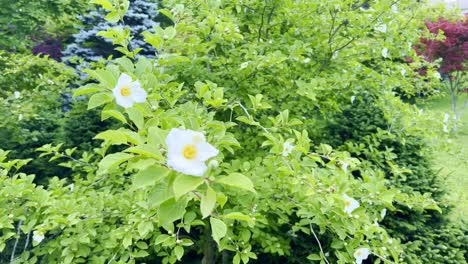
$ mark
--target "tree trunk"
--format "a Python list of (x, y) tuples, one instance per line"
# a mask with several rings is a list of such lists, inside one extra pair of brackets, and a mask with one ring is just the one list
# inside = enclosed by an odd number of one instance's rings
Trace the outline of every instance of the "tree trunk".
[(216, 262), (216, 255), (215, 248), (216, 250), (216, 245), (211, 235), (211, 230), (209, 226), (208, 224), (208, 226), (205, 230), (205, 234), (204, 235), (205, 239), (203, 249), (203, 255), (202, 264), (215, 264)]

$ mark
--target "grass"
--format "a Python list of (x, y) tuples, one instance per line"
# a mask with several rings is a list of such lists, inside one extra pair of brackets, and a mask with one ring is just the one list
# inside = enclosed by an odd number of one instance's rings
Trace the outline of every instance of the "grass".
[[(465, 109), (464, 113), (462, 114), (461, 121), (456, 132), (451, 132), (450, 139), (451, 143), (447, 149), (437, 152), (434, 158), (434, 166), (436, 170), (440, 170), (441, 175), (445, 177), (448, 191), (448, 195), (447, 198), (449, 202), (455, 205), (451, 218), (456, 221), (460, 221), (464, 219), (468, 219), (468, 109)], [(447, 97), (435, 99), (427, 102), (423, 107), (428, 110), (446, 113), (451, 113), (451, 106), (450, 99), (447, 95)], [(468, 98), (468, 94), (464, 94), (460, 99), (459, 106), (462, 100)]]

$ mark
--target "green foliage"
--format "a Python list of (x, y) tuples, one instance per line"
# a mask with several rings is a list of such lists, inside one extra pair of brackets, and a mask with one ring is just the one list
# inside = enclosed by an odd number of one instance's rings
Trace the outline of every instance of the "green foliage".
[[(447, 251), (435, 251), (436, 241), (420, 246), (420, 241), (433, 226), (431, 220), (443, 222), (438, 178), (428, 167), (424, 147), (434, 120), (402, 102), (393, 92), (403, 86), (408, 94), (417, 92), (421, 80), (406, 77), (399, 70), (409, 66), (387, 58), (415, 56), (408, 42), (417, 38), (418, 23), (410, 18), (424, 16), (419, 3), (376, 1), (359, 4), (354, 1), (225, 1), (166, 1), (169, 10), (161, 10), (174, 24), (144, 34), (145, 40), (158, 50), (158, 58), (133, 57), (127, 50), (128, 39), (113, 28), (106, 34), (125, 56), (108, 62), (104, 67), (85, 71), (94, 81), (74, 91), (75, 96), (90, 95), (87, 108), (101, 112), (101, 120), (112, 119), (119, 124), (94, 136), (102, 144), (91, 151), (78, 151), (48, 144), (39, 149), (42, 157), (47, 157), (70, 169), (72, 176), (68, 179), (51, 178), (47, 187), (33, 185), (33, 178), (12, 167), (27, 161), (7, 160), (4, 152), (0, 152), (0, 216), (0, 249), (12, 259), (29, 263), (122, 263), (196, 261), (207, 263), (279, 263), (351, 263), (355, 261), (354, 252), (359, 248), (370, 248), (369, 260), (378, 264), (388, 260), (398, 264), (409, 260), (424, 250), (424, 257), (445, 261), (443, 253), (461, 260), (464, 250), (453, 238), (460, 235), (451, 226), (441, 225), (450, 232), (436, 234), (430, 238), (446, 240)], [(191, 138), (193, 144), (203, 143), (216, 148), (216, 155), (210, 159), (191, 160), (188, 167), (206, 161), (206, 170), (202, 177), (187, 175), (178, 166), (198, 151), (194, 144), (173, 150), (168, 139), (174, 128), (203, 132)], [(138, 85), (146, 91), (145, 100), (124, 109), (115, 98), (131, 96)], [(348, 213), (348, 195), (360, 206)], [(121, 84), (125, 72), (133, 81), (128, 87)], [(104, 6), (115, 9), (115, 1), (95, 1)], [(413, 216), (419, 216), (417, 223), (410, 222)], [(389, 216), (382, 216), (382, 210), (389, 210)], [(385, 24), (386, 31), (374, 29)], [(178, 144), (188, 139), (180, 136)], [(179, 159), (171, 160), (175, 152)], [(414, 228), (421, 232), (414, 236)]]
[(12, 51), (24, 51), (31, 43), (30, 36), (37, 35), (38, 31), (44, 30), (49, 33), (59, 33), (63, 36), (71, 33), (77, 14), (81, 13), (86, 6), (86, 1), (82, 0), (38, 0), (34, 1), (18, 0), (2, 0), (2, 7), (0, 11), (0, 49)]

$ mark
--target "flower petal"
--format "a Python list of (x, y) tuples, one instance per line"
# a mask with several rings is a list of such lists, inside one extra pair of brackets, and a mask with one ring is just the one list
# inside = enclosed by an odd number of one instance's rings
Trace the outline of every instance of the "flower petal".
[(204, 162), (196, 161), (197, 160), (191, 161), (185, 159), (181, 156), (173, 156), (168, 159), (167, 165), (173, 169), (177, 171), (188, 175), (197, 176), (203, 176), (207, 169), (207, 167)]
[(115, 96), (116, 102), (119, 105), (125, 108), (129, 108), (133, 106), (134, 102), (131, 97), (126, 97), (119, 95), (117, 96)]
[(147, 92), (142, 88), (141, 87), (139, 82), (137, 81), (135, 82), (134, 82), (130, 85), (131, 91), (131, 96), (134, 101), (134, 102), (141, 103), (145, 102), (147, 97)]
[(210, 144), (206, 142), (202, 142), (196, 145), (198, 151), (197, 160), (198, 160), (203, 162), (219, 154), (219, 151), (214, 147)]
[(127, 73), (122, 73), (119, 78), (117, 82), (117, 83), (116, 87), (120, 87), (128, 85), (132, 82), (132, 77), (126, 74)]

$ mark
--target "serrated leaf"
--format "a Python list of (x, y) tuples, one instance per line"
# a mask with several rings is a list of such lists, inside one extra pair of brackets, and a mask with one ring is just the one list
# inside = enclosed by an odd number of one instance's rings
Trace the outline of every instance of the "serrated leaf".
[(210, 215), (214, 208), (215, 208), (216, 202), (216, 193), (212, 188), (208, 187), (206, 192), (204, 196), (203, 195), (201, 201), (200, 205), (200, 209), (202, 214), (202, 218), (205, 218)]
[(134, 175), (132, 183), (134, 187), (138, 188), (142, 188), (153, 185), (160, 181), (169, 175), (170, 171), (169, 169), (157, 165), (153, 165), (141, 171)]
[(212, 235), (214, 241), (219, 245), (220, 241), (220, 239), (224, 237), (226, 235), (227, 231), (227, 227), (225, 223), (223, 221), (216, 218), (211, 217), (210, 220)]
[(250, 191), (255, 193), (256, 192), (253, 186), (254, 186), (251, 180), (247, 177), (242, 174), (238, 173), (233, 173), (228, 176), (222, 178), (216, 181), (219, 183), (226, 185), (243, 189)]
[(176, 199), (178, 199), (185, 194), (194, 190), (200, 185), (202, 184), (204, 180), (203, 177), (199, 177), (186, 175), (179, 175), (175, 180), (173, 184), (173, 189)]

